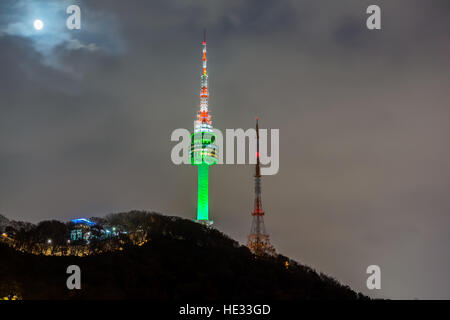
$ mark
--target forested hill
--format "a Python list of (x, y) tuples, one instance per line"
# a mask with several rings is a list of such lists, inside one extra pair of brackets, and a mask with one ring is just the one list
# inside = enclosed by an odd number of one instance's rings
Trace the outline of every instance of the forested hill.
[[(0, 241), (0, 297), (14, 294), (24, 299), (147, 299), (196, 300), (209, 301), (232, 298), (237, 300), (266, 299), (286, 300), (295, 299), (366, 299), (367, 297), (356, 293), (348, 287), (327, 276), (323, 275), (284, 256), (257, 258), (245, 247), (213, 228), (208, 228), (189, 220), (152, 213), (134, 212), (109, 215), (103, 219), (107, 222), (131, 230), (139, 229), (145, 232), (146, 241), (137, 245), (130, 242), (123, 242), (121, 250), (79, 257), (75, 256), (46, 256), (21, 252)], [(66, 286), (67, 277), (66, 270), (69, 265), (77, 265), (81, 268), (82, 290), (68, 290)]]

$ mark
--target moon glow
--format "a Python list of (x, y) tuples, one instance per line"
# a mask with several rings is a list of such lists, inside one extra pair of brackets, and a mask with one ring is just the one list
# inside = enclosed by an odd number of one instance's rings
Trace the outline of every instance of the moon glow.
[(39, 31), (40, 30), (42, 30), (44, 26), (44, 24), (42, 20), (37, 19), (37, 21), (36, 19), (33, 23), (34, 28)]

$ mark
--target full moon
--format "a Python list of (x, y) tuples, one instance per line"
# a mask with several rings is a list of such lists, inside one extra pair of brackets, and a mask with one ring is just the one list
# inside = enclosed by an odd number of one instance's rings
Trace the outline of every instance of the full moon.
[(42, 20), (37, 19), (37, 20), (34, 21), (33, 25), (36, 30), (42, 30), (44, 26), (44, 24)]

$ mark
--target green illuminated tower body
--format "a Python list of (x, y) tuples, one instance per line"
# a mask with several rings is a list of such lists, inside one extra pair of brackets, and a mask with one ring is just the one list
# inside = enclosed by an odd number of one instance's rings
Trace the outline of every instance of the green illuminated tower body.
[(203, 63), (201, 79), (200, 104), (198, 114), (194, 126), (194, 132), (191, 136), (191, 164), (198, 166), (198, 188), (197, 211), (197, 221), (208, 225), (212, 225), (212, 220), (209, 220), (209, 196), (208, 192), (209, 186), (209, 166), (214, 165), (217, 161), (218, 154), (215, 142), (216, 137), (213, 131), (211, 119), (208, 108), (209, 93), (208, 88), (207, 59), (206, 49), (206, 32), (202, 43), (203, 47), (202, 63)]

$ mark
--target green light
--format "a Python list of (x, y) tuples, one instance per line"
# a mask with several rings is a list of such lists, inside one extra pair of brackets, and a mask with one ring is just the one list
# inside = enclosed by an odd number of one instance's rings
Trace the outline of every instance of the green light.
[(216, 164), (218, 156), (217, 155), (217, 148), (214, 143), (216, 137), (214, 133), (210, 132), (199, 132), (191, 134), (191, 164), (198, 166), (198, 190), (197, 213), (197, 220), (205, 221), (209, 221), (209, 202), (208, 198), (209, 176), (209, 166)]
[(197, 216), (197, 220), (208, 220), (208, 192), (209, 166), (206, 164), (198, 165), (198, 193)]

